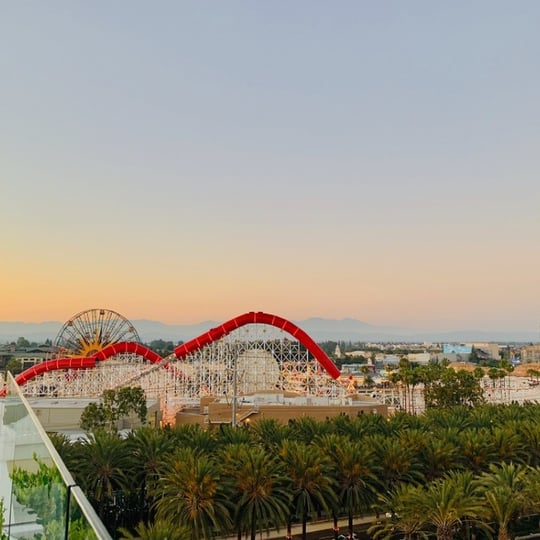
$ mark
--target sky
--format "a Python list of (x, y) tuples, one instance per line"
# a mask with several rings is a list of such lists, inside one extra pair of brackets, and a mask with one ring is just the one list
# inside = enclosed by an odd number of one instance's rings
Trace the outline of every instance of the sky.
[(540, 103), (540, 3), (535, 0), (512, 1), (484, 0), (447, 2), (386, 0), (208, 1), (0, 1), (0, 321), (63, 321), (88, 308), (108, 308), (130, 319), (149, 319), (181, 324), (208, 320), (223, 321), (247, 311), (267, 311), (295, 321), (313, 317), (358, 319), (373, 324), (437, 330), (471, 329), (531, 331), (540, 328)]

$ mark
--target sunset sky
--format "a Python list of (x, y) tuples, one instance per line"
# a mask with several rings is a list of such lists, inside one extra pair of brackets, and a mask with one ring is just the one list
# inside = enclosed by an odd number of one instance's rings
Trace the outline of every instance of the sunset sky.
[(128, 318), (177, 323), (225, 320), (246, 311), (268, 311), (296, 321), (309, 317), (356, 318), (372, 324), (432, 329), (536, 330), (540, 322), (540, 2), (484, 0), (470, 2), (321, 0), (275, 1), (36, 1), (2, 2), (0, 12), (0, 321), (65, 321), (79, 311), (97, 307), (115, 310)]

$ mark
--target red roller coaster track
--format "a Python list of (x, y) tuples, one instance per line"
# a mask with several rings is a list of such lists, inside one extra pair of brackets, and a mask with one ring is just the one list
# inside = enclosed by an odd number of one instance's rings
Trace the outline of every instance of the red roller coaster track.
[[(293, 323), (281, 317), (263, 312), (248, 312), (232, 319), (175, 348), (174, 353), (176, 357), (180, 359), (227, 335), (238, 328), (250, 324), (265, 324), (273, 326), (286, 332), (299, 341), (313, 356), (333, 379), (337, 379), (341, 373), (338, 368), (308, 334)], [(103, 361), (122, 353), (133, 353), (141, 356), (153, 363), (158, 363), (163, 361), (162, 357), (142, 344), (135, 342), (120, 342), (108, 346), (88, 357), (72, 357), (55, 359), (43, 362), (24, 371), (16, 376), (15, 380), (19, 385), (23, 385), (28, 381), (41, 374), (49, 371), (67, 369), (84, 369), (93, 368), (97, 361)], [(0, 396), (6, 396), (5, 386), (0, 392)]]

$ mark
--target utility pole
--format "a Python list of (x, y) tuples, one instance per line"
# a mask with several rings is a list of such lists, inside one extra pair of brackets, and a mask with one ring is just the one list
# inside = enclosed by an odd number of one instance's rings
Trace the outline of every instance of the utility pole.
[(237, 397), (237, 368), (238, 370), (237, 362), (238, 358), (235, 356), (233, 366), (233, 390), (232, 411), (232, 415), (231, 424), (233, 428), (236, 427)]

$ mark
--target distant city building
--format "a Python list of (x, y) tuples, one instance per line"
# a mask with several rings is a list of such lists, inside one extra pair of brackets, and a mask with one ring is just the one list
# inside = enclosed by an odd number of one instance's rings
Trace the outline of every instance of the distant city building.
[[(398, 365), (401, 358), (400, 356), (396, 355), (382, 355), (381, 363), (384, 365), (393, 365), (397, 366)], [(377, 361), (379, 361), (379, 355), (377, 355)]]
[(19, 349), (12, 353), (12, 358), (21, 362), (22, 368), (27, 369), (35, 365), (52, 358), (55, 349), (53, 347), (43, 346), (27, 348), (21, 350)]
[(362, 350), (356, 350), (352, 351), (349, 351), (345, 353), (345, 356), (353, 358), (363, 357), (368, 358), (369, 356), (369, 354)]
[(350, 374), (360, 376), (368, 373), (372, 373), (372, 374), (376, 372), (375, 365), (367, 363), (365, 364), (352, 363), (348, 363), (341, 366), (341, 371), (342, 375), (346, 375)]
[(500, 355), (500, 349), (499, 344), (495, 343), (473, 343), (472, 345), (480, 358), (487, 357), (485, 358), (491, 359), (500, 360), (501, 356)]
[(487, 343), (483, 342), (481, 343), (477, 343), (443, 344), (443, 353), (433, 357), (437, 360), (446, 359), (452, 362), (466, 362), (470, 360), (474, 348), (476, 361), (501, 360), (499, 343)]
[(425, 365), (429, 364), (432, 355), (428, 352), (424, 352), (422, 353), (409, 353), (407, 356), (407, 360), (408, 358), (409, 362), (418, 364)]
[(472, 351), (472, 345), (468, 344), (443, 344), (443, 354), (470, 354)]
[(540, 363), (540, 344), (535, 344), (537, 345), (532, 345), (521, 348), (521, 363)]
[(18, 348), (13, 344), (0, 346), (0, 368), (5, 368), (8, 362), (13, 359), (20, 361), (23, 369), (29, 368), (51, 358), (54, 351), (53, 347), (43, 345), (32, 347)]

